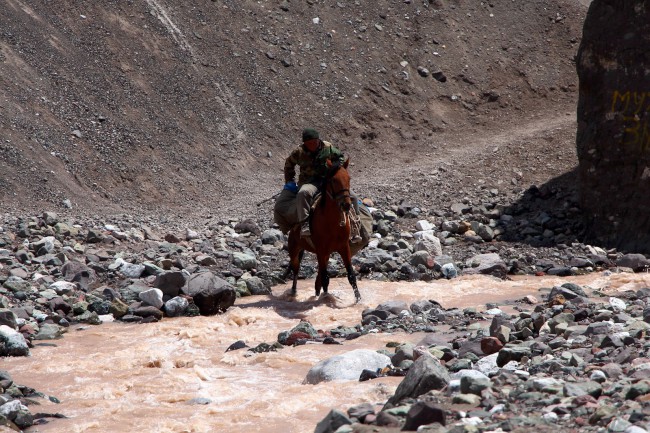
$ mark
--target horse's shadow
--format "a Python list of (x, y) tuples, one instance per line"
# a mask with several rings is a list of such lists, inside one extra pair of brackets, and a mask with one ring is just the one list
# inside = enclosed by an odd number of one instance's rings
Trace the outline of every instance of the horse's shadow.
[(306, 312), (316, 307), (327, 306), (333, 309), (344, 309), (350, 305), (344, 304), (343, 300), (330, 293), (324, 293), (317, 297), (313, 295), (306, 299), (301, 299), (298, 297), (290, 295), (290, 288), (279, 294), (272, 293), (267, 295), (267, 299), (260, 300), (255, 302), (236, 304), (239, 308), (255, 308), (272, 309), (279, 315), (285, 318), (292, 319), (302, 319), (306, 317)]

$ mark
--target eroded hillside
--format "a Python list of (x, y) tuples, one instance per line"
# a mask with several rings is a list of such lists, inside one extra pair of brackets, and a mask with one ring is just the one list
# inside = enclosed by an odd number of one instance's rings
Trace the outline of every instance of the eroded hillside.
[[(205, 0), (182, 3), (160, 0), (72, 2), (32, 2), (7, 0), (0, 13), (0, 194), (5, 210), (61, 208), (67, 198), (76, 211), (104, 212), (121, 209), (150, 212), (228, 212), (271, 195), (281, 184), (281, 164), (304, 126), (313, 126), (344, 149), (355, 161), (355, 176), (364, 179), (364, 188), (389, 183), (393, 173), (406, 173), (443, 154), (537, 119), (574, 114), (577, 86), (574, 59), (587, 6), (575, 0), (493, 1), (480, 2), (465, 0), (291, 1)], [(463, 170), (482, 170), (464, 159)], [(558, 145), (564, 149), (574, 146), (565, 140)], [(513, 165), (507, 160), (494, 162), (505, 167)]]

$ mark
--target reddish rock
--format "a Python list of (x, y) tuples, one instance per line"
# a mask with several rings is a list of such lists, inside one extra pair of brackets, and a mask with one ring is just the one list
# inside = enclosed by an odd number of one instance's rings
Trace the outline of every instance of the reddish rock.
[(170, 243), (177, 243), (181, 242), (180, 238), (175, 235), (172, 233), (167, 233), (164, 238), (165, 240), (166, 241)]
[(481, 340), (481, 349), (484, 354), (488, 355), (496, 353), (503, 348), (503, 344), (498, 338), (494, 337), (486, 337)]
[(578, 396), (573, 399), (573, 404), (577, 406), (581, 406), (585, 405), (589, 403), (597, 403), (597, 400), (593, 397), (590, 395), (586, 394), (584, 395)]
[(298, 340), (302, 340), (311, 339), (310, 335), (304, 332), (296, 331), (297, 332), (292, 332), (287, 338), (285, 345), (290, 346), (294, 345)]
[(24, 324), (26, 325), (21, 326), (19, 330), (19, 331), (26, 339), (29, 335), (30, 336), (36, 335), (36, 331), (32, 325), (28, 324)]

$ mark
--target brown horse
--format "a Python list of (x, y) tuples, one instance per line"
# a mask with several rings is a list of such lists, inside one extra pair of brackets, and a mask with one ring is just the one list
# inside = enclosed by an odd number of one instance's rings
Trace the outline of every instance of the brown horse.
[(338, 252), (346, 268), (348, 280), (354, 291), (356, 303), (361, 299), (351, 261), (352, 256), (349, 243), (350, 235), (350, 219), (348, 213), (352, 205), (350, 194), (350, 177), (347, 170), (349, 159), (341, 165), (327, 161), (328, 168), (320, 201), (312, 213), (310, 221), (311, 241), (301, 237), (299, 224), (290, 230), (288, 241), (288, 246), (290, 262), (284, 278), (293, 272), (293, 281), (291, 295), (295, 297), (297, 290), (297, 282), (300, 265), (305, 250), (316, 254), (318, 263), (318, 272), (315, 284), (315, 295), (319, 296), (322, 288), (324, 293), (328, 292), (329, 278), (327, 271), (327, 267), (330, 256), (333, 252)]

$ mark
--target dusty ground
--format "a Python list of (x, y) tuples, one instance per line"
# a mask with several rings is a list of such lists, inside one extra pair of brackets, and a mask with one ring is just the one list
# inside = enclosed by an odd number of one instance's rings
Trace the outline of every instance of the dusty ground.
[[(62, 214), (106, 217), (122, 213), (164, 222), (193, 223), (235, 215), (270, 219), (270, 202), (255, 206), (282, 186), (282, 163), (292, 147), (298, 144), (302, 127), (313, 126), (351, 156), (353, 184), (358, 193), (386, 206), (409, 200), (424, 208), (446, 210), (458, 200), (480, 201), (493, 188), (503, 200), (515, 201), (527, 187), (551, 182), (569, 185), (574, 183), (577, 82), (574, 61), (588, 2), (575, 0), (487, 1), (454, 0), (304, 1), (201, 0), (186, 5), (160, 0), (35, 3), (8, 0), (0, 13), (0, 197), (5, 212), (24, 213), (54, 210)], [(71, 210), (62, 205), (66, 198), (73, 204)]]

